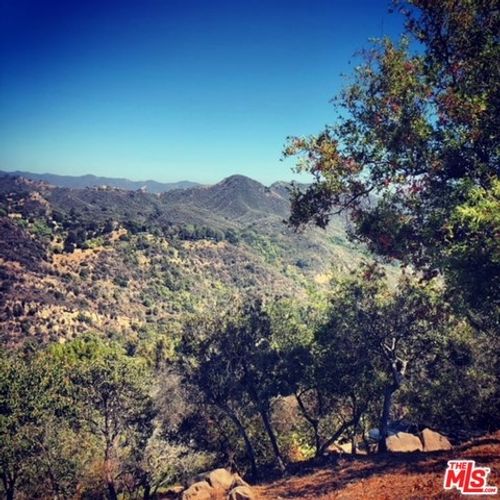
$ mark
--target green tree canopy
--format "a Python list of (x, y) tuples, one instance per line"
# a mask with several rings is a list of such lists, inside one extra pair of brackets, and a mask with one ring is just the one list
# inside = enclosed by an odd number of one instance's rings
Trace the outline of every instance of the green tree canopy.
[[(353, 223), (353, 234), (367, 243), (373, 252), (418, 266), (432, 276), (437, 272), (443, 272), (455, 291), (466, 288), (460, 299), (481, 328), (488, 328), (488, 322), (495, 321), (498, 303), (490, 291), (499, 277), (498, 250), (498, 222), (491, 214), (491, 207), (498, 211), (498, 183), (500, 112), (499, 44), (500, 14), (498, 2), (489, 0), (413, 0), (394, 2), (406, 17), (407, 33), (398, 44), (388, 39), (376, 41), (363, 54), (363, 62), (357, 67), (352, 81), (334, 101), (338, 112), (336, 123), (315, 136), (290, 138), (284, 154), (299, 157), (298, 170), (312, 173), (316, 181), (304, 191), (297, 188), (293, 193), (291, 223), (297, 227), (311, 221), (325, 228), (333, 213), (347, 211)], [(484, 235), (487, 239), (487, 249), (481, 248), (477, 241)], [(476, 223), (479, 212), (483, 225)]]

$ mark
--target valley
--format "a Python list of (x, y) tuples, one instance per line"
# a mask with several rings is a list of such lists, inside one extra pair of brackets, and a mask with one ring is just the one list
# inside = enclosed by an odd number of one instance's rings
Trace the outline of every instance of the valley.
[(42, 343), (73, 338), (80, 333), (91, 330), (105, 335), (130, 336), (159, 335), (170, 339), (186, 318), (258, 291), (298, 299), (314, 294), (327, 284), (333, 270), (345, 272), (363, 258), (362, 252), (347, 240), (344, 220), (337, 218), (326, 231), (311, 227), (301, 234), (285, 225), (290, 208), (286, 183), (278, 183), (268, 188), (244, 176), (232, 176), (213, 186), (188, 188), (159, 194), (110, 188), (68, 189), (22, 178), (6, 176), (0, 179), (0, 208), (1, 218), (0, 257), (1, 261), (0, 334), (6, 344), (18, 344), (30, 340)]

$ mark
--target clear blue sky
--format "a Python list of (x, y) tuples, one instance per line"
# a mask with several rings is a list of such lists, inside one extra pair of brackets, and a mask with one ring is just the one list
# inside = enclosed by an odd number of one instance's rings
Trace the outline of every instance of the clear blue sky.
[(389, 13), (386, 0), (296, 0), (119, 0), (62, 0), (0, 0), (0, 169), (78, 175), (89, 173), (143, 180), (175, 181), (183, 179), (211, 183), (238, 172), (266, 183), (291, 178), (289, 165), (279, 161), (284, 140), (289, 135), (314, 133), (334, 118), (329, 99), (337, 92), (342, 84), (341, 73), (351, 72), (354, 52), (367, 45), (368, 38), (384, 34), (395, 38), (403, 29), (400, 17)]

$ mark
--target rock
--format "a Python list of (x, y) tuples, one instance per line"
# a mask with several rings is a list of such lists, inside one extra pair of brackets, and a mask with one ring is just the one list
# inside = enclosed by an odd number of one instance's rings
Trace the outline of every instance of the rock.
[(421, 440), (415, 435), (403, 432), (399, 432), (386, 438), (386, 442), (387, 450), (391, 452), (406, 452), (423, 451), (423, 446)]
[(226, 492), (230, 490), (232, 486), (234, 481), (234, 477), (232, 473), (227, 470), (223, 468), (219, 468), (212, 471), (206, 476), (206, 481), (208, 481), (213, 488), (222, 489)]
[(200, 481), (193, 484), (187, 489), (183, 493), (181, 499), (184, 500), (211, 500), (214, 490), (211, 486), (207, 481)]
[(229, 498), (232, 500), (247, 500), (256, 498), (255, 494), (250, 487), (238, 474), (234, 474), (223, 468), (219, 468), (212, 471), (199, 474), (187, 484), (190, 485), (182, 495), (182, 500), (203, 500)]
[(444, 436), (427, 428), (422, 431), (420, 435), (423, 446), (423, 450), (426, 452), (436, 451), (451, 450), (452, 446), (449, 440)]
[(346, 451), (346, 450), (343, 445), (338, 444), (336, 443), (332, 443), (325, 451), (329, 454), (338, 454), (351, 453), (351, 450)]
[(377, 428), (373, 428), (368, 431), (368, 439), (372, 441), (376, 442), (380, 441), (381, 435), (380, 430)]
[(232, 490), (238, 487), (239, 486), (250, 487), (250, 485), (242, 479), (239, 475), (240, 474), (233, 474), (233, 480), (230, 490)]
[(344, 453), (351, 454), (352, 452), (352, 443), (345, 443), (341, 444), (338, 444), (338, 446), (341, 450)]
[[(343, 444), (334, 443), (326, 449), (327, 453), (332, 454), (340, 454), (338, 455), (347, 454), (353, 454), (352, 447), (352, 443), (341, 443)], [(359, 443), (355, 450), (355, 454), (360, 455), (364, 455), (368, 454), (367, 448), (365, 447), (363, 443)]]
[(184, 490), (185, 489), (181, 486), (174, 486), (170, 488), (162, 493), (162, 499), (173, 499), (177, 500), (182, 497), (181, 496), (181, 495)]
[(256, 500), (256, 495), (253, 491), (249, 486), (238, 486), (229, 492), (228, 500)]
[(190, 477), (187, 482), (187, 487), (188, 487), (198, 482), (205, 481), (209, 482), (207, 480), (207, 479), (209, 472), (201, 472), (203, 473), (199, 473), (194, 476)]

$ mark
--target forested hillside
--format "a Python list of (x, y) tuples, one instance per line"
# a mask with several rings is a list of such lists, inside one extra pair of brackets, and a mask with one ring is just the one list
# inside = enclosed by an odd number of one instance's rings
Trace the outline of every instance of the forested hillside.
[(140, 334), (154, 341), (170, 342), (186, 318), (232, 301), (260, 293), (298, 299), (311, 297), (326, 284), (334, 269), (348, 270), (363, 256), (346, 237), (344, 224), (340, 218), (325, 232), (317, 229), (298, 235), (284, 223), (290, 211), (287, 186), (278, 184), (269, 188), (242, 176), (233, 176), (213, 186), (174, 191), (160, 195), (106, 188), (93, 188), (78, 190), (59, 188), (22, 178), (2, 177), (0, 184), (0, 202), (2, 233), (0, 240), (0, 256), (2, 262), (1, 335), (5, 343), (43, 342), (68, 339), (89, 330), (104, 334), (136, 337)]

